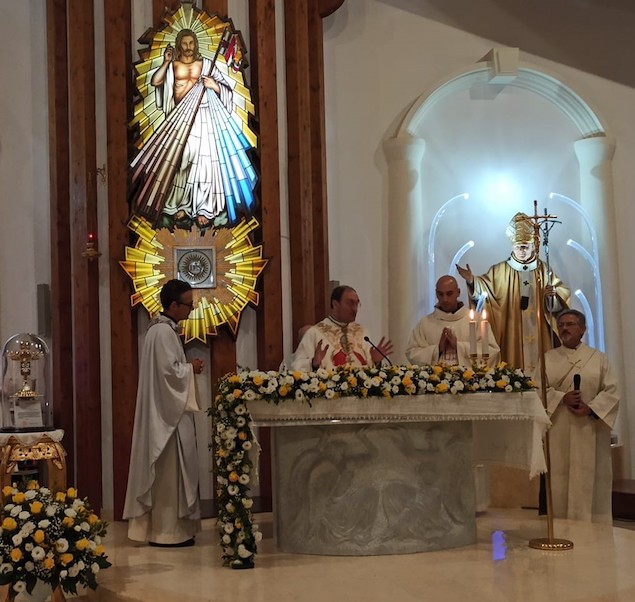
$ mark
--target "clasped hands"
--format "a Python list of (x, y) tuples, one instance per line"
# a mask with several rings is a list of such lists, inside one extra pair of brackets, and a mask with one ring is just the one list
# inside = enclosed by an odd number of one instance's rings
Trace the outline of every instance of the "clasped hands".
[(580, 390), (573, 390), (568, 392), (564, 395), (562, 400), (569, 411), (578, 416), (590, 416), (592, 413), (592, 409), (587, 404), (583, 402)]
[(440, 353), (443, 354), (450, 352), (457, 352), (457, 339), (456, 335), (451, 328), (446, 328), (443, 329), (438, 345)]

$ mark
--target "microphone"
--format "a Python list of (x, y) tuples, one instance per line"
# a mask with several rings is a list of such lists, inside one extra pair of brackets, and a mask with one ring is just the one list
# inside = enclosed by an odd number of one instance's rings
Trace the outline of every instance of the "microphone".
[(579, 391), (580, 390), (581, 376), (580, 374), (574, 374), (573, 379), (573, 386), (575, 391)]
[(393, 364), (387, 355), (372, 342), (368, 336), (363, 336), (364, 340), (371, 345), (371, 347), (375, 349), (378, 353), (379, 352), (382, 357), (387, 360), (390, 366), (393, 366)]

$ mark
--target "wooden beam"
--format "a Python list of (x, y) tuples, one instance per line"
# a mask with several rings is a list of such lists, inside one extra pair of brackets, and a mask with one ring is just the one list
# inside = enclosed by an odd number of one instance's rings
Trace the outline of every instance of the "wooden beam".
[(69, 359), (73, 357), (72, 317), (72, 296), (69, 185), (69, 142), (67, 32), (66, 0), (47, 0), (47, 28), (49, 135), (51, 257), (51, 348), (53, 424), (66, 432), (64, 444), (67, 448), (67, 466), (70, 475), (74, 474), (73, 433), (74, 429), (73, 394), (74, 383), (68, 368)]
[(106, 122), (107, 138), (108, 218), (110, 270), (110, 332), (111, 354), (113, 474), (114, 515), (117, 521), (122, 517), (127, 481), (135, 408), (138, 373), (137, 325), (136, 312), (131, 311), (130, 302), (131, 289), (129, 279), (117, 262), (123, 258), (125, 246), (130, 244), (130, 235), (126, 226), (129, 215), (129, 207), (127, 201), (127, 176), (129, 159), (128, 152), (130, 137), (128, 125), (130, 119), (132, 100), (130, 75), (132, 71), (131, 28), (130, 1), (126, 0), (110, 0), (104, 3), (106, 75), (106, 105), (108, 109)]
[(312, 183), (311, 118), (311, 107), (309, 69), (310, 61), (308, 39), (308, 0), (285, 1), (285, 32), (288, 144), (288, 184), (291, 274), (293, 339), (297, 345), (297, 332), (304, 324), (313, 324), (324, 316), (316, 316), (316, 303), (314, 265)]
[(93, 3), (82, 0), (68, 0), (69, 101), (71, 231), (71, 272), (73, 291), (73, 319), (75, 403), (76, 485), (83, 496), (88, 496), (95, 506), (100, 506), (102, 499), (101, 474), (101, 410), (100, 377), (99, 286), (97, 261), (90, 261), (81, 254), (86, 248), (89, 231), (96, 235), (97, 224), (95, 102), (94, 23)]
[(312, 222), (314, 278), (314, 297), (316, 321), (328, 314), (330, 307), (328, 227), (326, 164), (325, 104), (324, 95), (323, 27), (319, 0), (310, 0), (308, 19), (308, 52), (310, 59), (309, 66), (311, 145), (312, 203)]

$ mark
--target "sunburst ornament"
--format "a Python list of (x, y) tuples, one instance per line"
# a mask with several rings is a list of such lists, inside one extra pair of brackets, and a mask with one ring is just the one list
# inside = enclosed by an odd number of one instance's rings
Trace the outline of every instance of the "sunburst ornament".
[(142, 303), (152, 318), (161, 311), (159, 292), (165, 281), (176, 278), (189, 282), (193, 288), (194, 307), (188, 319), (179, 324), (186, 343), (196, 339), (207, 343), (207, 337), (216, 335), (219, 327), (226, 324), (236, 336), (242, 311), (248, 303), (258, 304), (259, 294), (255, 289), (258, 276), (267, 264), (267, 260), (262, 257), (262, 245), (254, 246), (248, 235), (260, 225), (254, 217), (249, 221), (242, 220), (235, 228), (212, 229), (205, 232), (161, 229), (155, 230), (147, 219), (134, 214), (127, 225), (138, 237), (136, 245), (125, 249), (125, 260), (119, 263), (132, 280), (135, 293), (131, 297), (132, 307)]

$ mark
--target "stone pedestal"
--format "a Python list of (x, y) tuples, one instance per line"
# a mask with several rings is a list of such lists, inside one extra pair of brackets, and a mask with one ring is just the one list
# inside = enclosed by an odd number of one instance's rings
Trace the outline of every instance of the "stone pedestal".
[(274, 513), (278, 547), (284, 552), (333, 555), (371, 555), (410, 553), (469, 545), (475, 542), (475, 502), (472, 454), (472, 424), (464, 420), (432, 423), (296, 426), (275, 429), (273, 469), (275, 487)]

